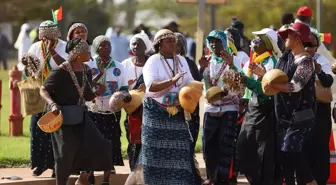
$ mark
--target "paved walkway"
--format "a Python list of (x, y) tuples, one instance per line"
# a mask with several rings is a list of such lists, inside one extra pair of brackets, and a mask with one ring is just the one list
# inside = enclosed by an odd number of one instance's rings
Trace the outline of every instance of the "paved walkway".
[[(4, 177), (17, 176), (22, 178), (24, 180), (15, 180), (17, 181), (9, 180), (0, 180), (0, 184), (7, 185), (38, 185), (36, 184), (40, 181), (44, 181), (43, 185), (51, 185), (56, 184), (54, 180), (50, 178), (53, 171), (49, 170), (44, 173), (39, 177), (33, 177), (32, 174), (32, 170), (28, 168), (8, 168), (6, 169), (0, 169), (0, 178)], [(116, 183), (115, 182), (117, 181), (121, 181), (126, 178), (129, 173), (129, 169), (128, 167), (129, 165), (128, 160), (124, 160), (124, 162), (125, 166), (116, 166), (116, 172), (118, 177), (112, 177), (111, 182), (114, 182), (113, 184), (114, 185), (120, 185)], [(199, 167), (202, 175), (205, 175), (205, 166), (204, 161), (202, 157), (202, 154), (196, 154), (197, 161), (199, 162)], [(241, 185), (248, 184), (246, 179), (244, 177), (240, 177), (239, 180), (239, 184)], [(94, 174), (97, 176), (101, 176), (103, 172), (98, 172)], [(72, 183), (77, 176), (73, 175), (71, 179)], [(68, 185), (74, 185), (69, 183), (68, 183)], [(25, 182), (27, 183), (22, 183)]]

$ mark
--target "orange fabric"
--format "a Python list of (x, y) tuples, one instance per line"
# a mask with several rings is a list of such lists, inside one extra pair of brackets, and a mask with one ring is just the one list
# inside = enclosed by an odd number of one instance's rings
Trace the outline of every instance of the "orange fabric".
[(232, 156), (232, 158), (230, 168), (229, 179), (232, 178), (233, 174), (233, 164), (234, 160)]
[(336, 154), (334, 138), (333, 132), (331, 132), (330, 140), (329, 144), (330, 154), (330, 179), (329, 177), (328, 183), (336, 183)]

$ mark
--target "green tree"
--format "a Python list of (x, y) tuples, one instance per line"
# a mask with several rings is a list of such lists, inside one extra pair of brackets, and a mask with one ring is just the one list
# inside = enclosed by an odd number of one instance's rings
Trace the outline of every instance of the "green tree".
[[(245, 32), (247, 36), (252, 37), (251, 32), (257, 30), (273, 25), (278, 29), (281, 25), (281, 17), (284, 12), (293, 12), (294, 16), (299, 7), (305, 5), (309, 6), (314, 10), (316, 10), (316, 0), (296, 0), (298, 1), (290, 0), (230, 0), (228, 5), (216, 5), (217, 9), (216, 16), (216, 27), (219, 29), (224, 29), (230, 26), (232, 17), (235, 16), (244, 22), (245, 26)], [(192, 33), (196, 32), (197, 26), (197, 4), (179, 4), (174, 0), (156, 1), (158, 0), (145, 0), (140, 3), (139, 9), (150, 9), (154, 11), (162, 17), (168, 17), (173, 14), (179, 17), (180, 30)], [(336, 6), (335, 0), (323, 0), (322, 13), (322, 32), (330, 32), (336, 35), (336, 27), (330, 25), (334, 25), (334, 18), (336, 14), (335, 10)], [(206, 5), (206, 15), (205, 20), (206, 22), (205, 33), (209, 33), (210, 29), (209, 7)], [(313, 25), (315, 25), (316, 16), (314, 16)], [(316, 15), (316, 11), (314, 11), (314, 15)]]

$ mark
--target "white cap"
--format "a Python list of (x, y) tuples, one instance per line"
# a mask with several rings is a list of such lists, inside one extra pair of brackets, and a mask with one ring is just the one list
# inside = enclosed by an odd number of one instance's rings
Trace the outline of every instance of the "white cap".
[(277, 59), (282, 55), (282, 53), (278, 46), (278, 36), (276, 32), (272, 29), (268, 28), (265, 28), (259, 31), (252, 32), (253, 35), (257, 36), (262, 35), (266, 35), (270, 40), (273, 47), (274, 55)]
[(265, 28), (259, 31), (252, 32), (252, 34), (256, 35), (254, 36), (262, 35), (266, 35), (272, 40), (276, 42), (278, 41), (278, 37), (277, 34), (273, 29), (269, 28)]

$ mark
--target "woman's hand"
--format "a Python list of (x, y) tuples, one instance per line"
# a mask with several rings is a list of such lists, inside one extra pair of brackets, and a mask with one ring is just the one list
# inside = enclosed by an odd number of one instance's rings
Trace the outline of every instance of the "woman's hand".
[(95, 94), (98, 96), (102, 96), (105, 92), (106, 90), (106, 86), (102, 84), (98, 84), (98, 89)]
[(60, 110), (60, 106), (54, 102), (51, 104), (50, 105), (51, 111), (54, 112), (59, 111)]
[(208, 67), (210, 59), (210, 57), (205, 56), (204, 54), (199, 61), (199, 64), (201, 69), (206, 69), (204, 68)]
[(265, 67), (262, 65), (263, 66), (259, 66), (253, 62), (254, 63), (250, 63), (249, 66), (249, 68), (252, 72), (254, 74), (262, 77), (263, 76), (265, 75), (266, 71)]
[(53, 47), (54, 43), (55, 45), (55, 40), (53, 39), (49, 39), (45, 37), (42, 39), (42, 40), (46, 47), (47, 47), (48, 51), (49, 51), (53, 54), (54, 54), (56, 53), (52, 53), (55, 51)]
[(175, 83), (187, 73), (188, 72), (183, 72), (185, 73), (179, 73), (172, 78), (172, 82)]
[(138, 80), (136, 79), (130, 79), (132, 80), (128, 80), (128, 86), (130, 86), (136, 82)]
[(221, 56), (224, 61), (231, 67), (234, 65), (233, 60), (233, 55), (230, 55), (226, 50), (222, 50), (221, 52)]
[(270, 84), (266, 84), (264, 87), (264, 91), (265, 93), (270, 92), (276, 92), (271, 94), (276, 94), (278, 92), (283, 92), (287, 93), (289, 92), (293, 92), (294, 88), (293, 84), (289, 83), (281, 83), (283, 84), (278, 83), (274, 83)]

